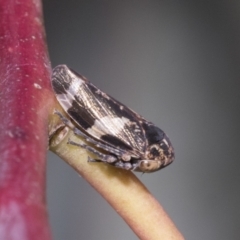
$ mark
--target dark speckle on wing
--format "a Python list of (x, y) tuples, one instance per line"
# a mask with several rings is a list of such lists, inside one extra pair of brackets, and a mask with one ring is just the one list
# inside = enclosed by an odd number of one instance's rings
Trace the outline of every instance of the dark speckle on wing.
[(66, 94), (66, 91), (69, 87), (69, 83), (63, 82), (64, 81), (59, 81), (59, 79), (57, 78), (53, 78), (52, 82), (52, 86), (54, 90), (55, 93), (58, 94)]
[(116, 146), (118, 146), (122, 149), (127, 150), (132, 150), (132, 148), (128, 145), (126, 144), (118, 138), (111, 135), (105, 135), (101, 136), (101, 139), (112, 144)]
[(94, 124), (95, 119), (86, 111), (87, 110), (83, 108), (75, 101), (72, 102), (72, 107), (67, 110), (68, 113), (76, 123), (77, 122), (82, 128), (86, 129), (91, 128)]

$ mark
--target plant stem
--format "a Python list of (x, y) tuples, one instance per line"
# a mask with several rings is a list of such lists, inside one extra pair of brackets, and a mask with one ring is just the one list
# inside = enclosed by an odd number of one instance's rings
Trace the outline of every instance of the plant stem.
[(48, 120), (49, 110), (53, 102), (53, 97), (49, 81), (51, 69), (45, 42), (45, 34), (42, 19), (42, 8), (40, 0), (0, 0), (0, 118), (1, 122), (0, 127), (0, 239), (9, 240), (46, 240), (50, 239), (50, 233), (47, 215), (45, 199), (45, 176), (46, 154), (48, 139)]
[[(75, 142), (81, 142), (80, 138), (74, 135), (73, 131), (70, 131), (65, 128), (61, 131), (57, 131), (50, 144), (51, 150), (66, 161), (70, 165), (98, 191), (105, 199), (126, 222), (129, 226), (141, 240), (183, 240), (183, 237), (162, 207), (146, 188), (132, 172), (114, 167), (104, 163), (88, 163), (88, 155), (93, 158), (95, 157), (82, 148), (67, 144), (68, 138)], [(51, 124), (56, 127), (56, 122), (55, 118), (51, 119), (55, 124)]]

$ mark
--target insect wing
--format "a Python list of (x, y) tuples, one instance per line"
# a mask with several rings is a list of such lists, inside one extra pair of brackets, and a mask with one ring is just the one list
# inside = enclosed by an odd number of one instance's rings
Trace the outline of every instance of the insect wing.
[(91, 136), (113, 147), (118, 147), (127, 151), (134, 157), (138, 158), (145, 152), (146, 144), (145, 132), (143, 130), (140, 124), (144, 119), (136, 113), (105, 93), (101, 91), (92, 84), (85, 78), (69, 69), (66, 65), (61, 65), (56, 67), (53, 71), (52, 85), (59, 102), (63, 108), (76, 123), (78, 125)]

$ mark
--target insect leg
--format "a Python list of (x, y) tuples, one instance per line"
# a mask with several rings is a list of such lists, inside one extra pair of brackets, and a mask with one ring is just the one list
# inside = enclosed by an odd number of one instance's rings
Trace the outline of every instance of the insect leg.
[(58, 115), (61, 119), (63, 123), (74, 131), (74, 135), (75, 134), (82, 137), (88, 142), (92, 143), (93, 144), (97, 147), (112, 153), (118, 156), (122, 156), (127, 155), (126, 151), (120, 150), (122, 149), (115, 148), (108, 145), (104, 144), (99, 141), (97, 141), (92, 138), (91, 138), (83, 132), (77, 128), (72, 124), (70, 120), (63, 116), (59, 111), (55, 110), (55, 112), (54, 113)]
[(117, 161), (119, 162), (115, 162), (110, 165), (112, 165), (116, 167), (121, 168), (127, 170), (132, 170), (133, 168), (132, 164), (129, 162)]
[(75, 128), (73, 129), (74, 133), (75, 134), (84, 138), (87, 142), (91, 143), (95, 146), (99, 148), (109, 152), (118, 156), (122, 156), (127, 154), (126, 151), (116, 148), (110, 146), (94, 139), (85, 134), (77, 128)]
[(114, 156), (105, 154), (104, 154), (100, 152), (92, 147), (87, 145), (74, 142), (70, 140), (69, 139), (68, 144), (69, 144), (81, 147), (96, 155), (102, 162), (113, 163), (117, 161), (119, 160)]
[(71, 129), (76, 128), (74, 126), (69, 119), (63, 116), (60, 112), (55, 109), (54, 112), (54, 114), (58, 115), (64, 124), (70, 128)]
[[(109, 164), (115, 167), (120, 168), (127, 170), (134, 170), (134, 166), (130, 163), (129, 162), (117, 161), (118, 162), (108, 163)], [(93, 158), (88, 157), (88, 162), (101, 162), (101, 160), (95, 159), (91, 159)]]

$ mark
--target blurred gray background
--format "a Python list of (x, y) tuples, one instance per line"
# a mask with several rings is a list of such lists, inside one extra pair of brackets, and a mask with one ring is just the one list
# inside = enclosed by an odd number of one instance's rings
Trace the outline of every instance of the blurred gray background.
[[(240, 113), (239, 109), (240, 103), (240, 1), (150, 1), (136, 0), (124, 1), (102, 0), (44, 0), (45, 21), (49, 51), (53, 66), (64, 63), (88, 78), (98, 87), (135, 110), (164, 130), (169, 136), (175, 148), (176, 158), (174, 163), (162, 171), (138, 176), (163, 206), (186, 239), (201, 240), (240, 239), (240, 190), (239, 186), (240, 180)], [(96, 240), (133, 240), (137, 238), (125, 223), (94, 189), (63, 161), (53, 154), (49, 153), (47, 180), (48, 193), (47, 198), (54, 239), (59, 240)]]

